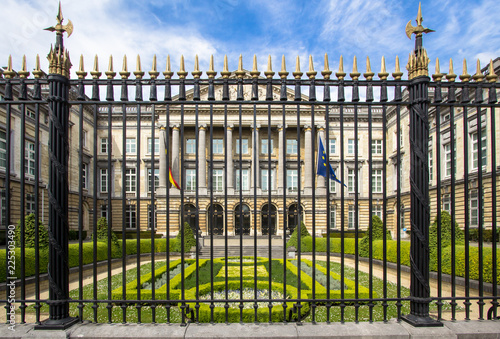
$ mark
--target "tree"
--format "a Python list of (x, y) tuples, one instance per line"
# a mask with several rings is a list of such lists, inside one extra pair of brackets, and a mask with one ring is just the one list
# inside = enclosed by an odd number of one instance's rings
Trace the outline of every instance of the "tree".
[[(35, 222), (36, 218), (34, 213), (25, 216), (24, 239), (26, 249), (27, 248), (35, 248), (36, 240), (36, 235)], [(38, 227), (38, 239), (39, 247), (42, 248), (48, 247), (49, 243), (49, 237), (48, 232), (44, 225), (39, 220)], [(15, 230), (15, 239), (16, 247), (21, 247), (21, 220), (18, 220), (17, 226)]]
[[(373, 215), (372, 217), (371, 234), (372, 232), (371, 240), (372, 242), (376, 240), (384, 240), (384, 234), (383, 223), (381, 219), (377, 215)], [(359, 247), (359, 253), (361, 256), (368, 257), (369, 255), (370, 234), (368, 231), (367, 233), (360, 242)], [(392, 238), (389, 230), (386, 230), (386, 240), (392, 240)]]
[(182, 239), (184, 242), (184, 253), (190, 251), (192, 247), (196, 247), (197, 245), (195, 237), (190, 226), (188, 222), (185, 222), (183, 226), (179, 231), (176, 237), (176, 243), (174, 249), (173, 247), (173, 251), (177, 252), (181, 252), (181, 247)]
[(292, 246), (298, 249), (298, 230), (300, 230), (301, 242), (302, 242), (305, 237), (311, 236), (311, 235), (307, 229), (303, 221), (302, 220), (300, 228), (298, 227), (296, 228), (290, 237), (289, 241), (287, 243), (287, 248)]
[[(101, 217), (98, 221), (97, 226), (97, 241), (99, 242), (103, 242), (108, 243), (108, 227), (107, 220), (105, 217)], [(119, 246), (118, 240), (116, 235), (112, 230), (111, 233), (111, 241), (114, 245)], [(94, 233), (92, 233), (92, 239), (94, 239)]]

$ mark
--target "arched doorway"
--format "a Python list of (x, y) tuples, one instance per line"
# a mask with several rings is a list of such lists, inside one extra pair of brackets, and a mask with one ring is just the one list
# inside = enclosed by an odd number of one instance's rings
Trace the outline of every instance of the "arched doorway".
[(224, 215), (223, 208), (221, 205), (217, 204), (213, 204), (208, 207), (207, 214), (208, 212), (207, 217), (209, 229), (209, 233), (215, 235), (223, 235), (224, 229)]
[(277, 211), (276, 206), (272, 205), (266, 204), (262, 206), (261, 211), (261, 225), (262, 235), (270, 235), (268, 234), (275, 235), (276, 233)]
[(192, 204), (185, 204), (184, 207), (184, 222), (188, 223), (192, 231), (196, 236), (199, 225), (198, 227), (198, 225), (197, 219), (198, 213), (197, 208)]
[(289, 206), (288, 212), (288, 216), (287, 231), (291, 234), (295, 229), (298, 225), (300, 228), (300, 223), (303, 217), (302, 216), (303, 210), (302, 212), (302, 207), (299, 207), (298, 203), (294, 203)]
[(234, 213), (234, 217), (235, 235), (239, 235), (242, 231), (243, 235), (249, 235), (250, 233), (250, 208), (245, 204), (240, 204), (235, 207)]

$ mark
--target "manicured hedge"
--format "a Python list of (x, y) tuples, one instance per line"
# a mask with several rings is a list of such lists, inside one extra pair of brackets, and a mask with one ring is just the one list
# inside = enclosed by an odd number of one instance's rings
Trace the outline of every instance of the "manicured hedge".
[[(35, 275), (35, 248), (25, 248), (25, 276), (27, 277)], [(79, 244), (69, 244), (68, 250), (69, 268), (79, 266)], [(83, 265), (93, 263), (94, 258), (92, 242), (83, 243), (82, 251)], [(39, 274), (47, 273), (48, 261), (48, 248), (44, 248), (39, 250)], [(0, 249), (0, 282), (6, 281), (6, 249)], [(97, 255), (96, 260), (101, 261), (106, 260), (108, 252), (106, 243), (97, 242)], [(127, 255), (137, 254), (137, 241), (134, 239), (126, 240), (126, 251)], [(21, 248), (15, 248), (16, 268), (16, 276), (21, 277)], [(151, 239), (142, 239), (140, 242), (140, 253), (151, 253)], [(166, 252), (167, 243), (167, 239), (157, 239), (155, 242), (155, 252)], [(112, 246), (112, 258), (122, 258), (122, 241), (119, 241), (118, 246)], [(175, 246), (175, 239), (169, 239), (170, 249)]]

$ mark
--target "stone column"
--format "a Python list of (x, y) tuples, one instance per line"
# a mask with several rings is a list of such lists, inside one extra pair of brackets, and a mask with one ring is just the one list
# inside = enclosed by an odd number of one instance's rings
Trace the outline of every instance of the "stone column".
[(278, 190), (282, 190), (284, 186), (283, 185), (283, 172), (284, 160), (283, 162), (284, 149), (283, 136), (284, 130), (283, 125), (278, 125), (278, 130), (279, 134), (278, 139), (278, 147), (279, 145), (278, 154), (278, 160), (277, 179)]
[(178, 125), (174, 125), (172, 129), (172, 148), (171, 146), (172, 153), (172, 159), (171, 168), (172, 174), (174, 178), (181, 187), (182, 187), (182, 183), (181, 179), (179, 175), (179, 160), (180, 142), (179, 138), (180, 133)]
[[(255, 125), (257, 126), (252, 126), (252, 165), (250, 177), (252, 178), (251, 183), (251, 188), (260, 187), (260, 175), (259, 166), (260, 168), (259, 159), (259, 132), (260, 124)], [(255, 169), (256, 171), (256, 175), (254, 178)]]
[(234, 186), (234, 172), (233, 153), (233, 149), (232, 145), (233, 137), (232, 135), (233, 125), (227, 125), (227, 133), (226, 137), (227, 143), (227, 178), (228, 190), (232, 190)]
[[(326, 142), (324, 126), (318, 126), (318, 135), (316, 153), (319, 149), (319, 143), (320, 137), (323, 142), (324, 143)], [(326, 188), (325, 184), (326, 182), (325, 177), (321, 176), (317, 176), (317, 188)], [(328, 147), (324, 144), (322, 145), (325, 147)]]
[(313, 156), (313, 151), (311, 150), (312, 146), (312, 131), (311, 126), (305, 126), (305, 148), (304, 152), (305, 156), (304, 165), (305, 163), (304, 174), (305, 175), (304, 182), (304, 186), (305, 194), (312, 194), (313, 170), (312, 172)]
[(159, 144), (159, 170), (160, 174), (159, 183), (159, 190), (163, 191), (167, 187), (168, 179), (168, 172), (169, 170), (168, 165), (168, 161), (166, 151), (166, 128), (163, 126), (160, 127)]
[(198, 166), (199, 170), (198, 175), (198, 183), (200, 189), (204, 189), (207, 187), (206, 180), (206, 170), (207, 166), (206, 161), (206, 128), (204, 124), (199, 127), (199, 134), (198, 139), (199, 137), (198, 160)]

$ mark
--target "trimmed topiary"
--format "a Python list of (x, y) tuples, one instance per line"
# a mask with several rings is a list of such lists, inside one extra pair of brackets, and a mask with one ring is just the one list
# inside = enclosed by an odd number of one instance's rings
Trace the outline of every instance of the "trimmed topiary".
[[(31, 213), (25, 217), (24, 238), (26, 248), (35, 248), (36, 239), (35, 237), (36, 233), (35, 226), (35, 214)], [(44, 226), (41, 221), (39, 221), (38, 232), (38, 239), (39, 247), (42, 248), (48, 247), (49, 243), (49, 237), (47, 229)], [(21, 220), (18, 220), (17, 226), (15, 230), (15, 239), (16, 247), (21, 247)]]
[[(296, 227), (289, 240), (287, 243), (287, 248), (292, 246), (298, 249), (298, 229), (300, 229)], [(311, 235), (307, 229), (304, 223), (305, 222), (301, 222), (300, 230), (301, 234), (301, 243), (303, 243), (305, 238), (307, 237), (311, 237)]]
[[(441, 223), (440, 227), (441, 231), (441, 247), (444, 248), (450, 246), (452, 243), (452, 236), (451, 215), (446, 211), (441, 211)], [(431, 252), (437, 251), (438, 231), (438, 221), (437, 216), (434, 221), (430, 227), (429, 234), (429, 245)], [(464, 232), (459, 226), (457, 222), (455, 222), (455, 245), (463, 245), (465, 240)]]
[[(99, 242), (103, 242), (108, 243), (108, 226), (106, 217), (102, 217), (98, 220), (97, 225), (97, 241)], [(118, 240), (116, 235), (112, 230), (111, 232), (111, 243), (115, 245), (115, 246), (119, 246)], [(94, 233), (92, 233), (92, 241), (94, 238)]]
[[(372, 215), (372, 224), (371, 228), (372, 230), (372, 234), (371, 241), (379, 240), (383, 240), (384, 238), (383, 221), (376, 215)], [(361, 240), (359, 244), (359, 254), (365, 257), (369, 257), (369, 252), (370, 236), (368, 231), (365, 236)], [(386, 240), (392, 240), (392, 238), (389, 230), (386, 230)]]
[[(172, 251), (177, 252), (182, 252), (181, 249), (181, 243), (184, 239), (184, 253), (186, 252), (190, 252), (190, 249), (197, 246), (196, 240), (191, 228), (188, 222), (185, 222), (183, 228), (182, 226), (176, 237), (176, 239), (175, 248), (172, 248)], [(182, 238), (182, 233), (183, 235), (183, 239)]]

